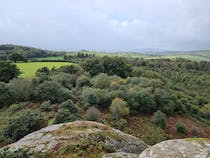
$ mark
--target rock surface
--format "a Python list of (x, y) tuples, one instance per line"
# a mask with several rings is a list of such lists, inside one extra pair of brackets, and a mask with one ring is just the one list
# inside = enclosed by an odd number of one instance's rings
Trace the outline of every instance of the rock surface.
[(136, 154), (130, 153), (118, 152), (116, 153), (112, 153), (106, 154), (102, 157), (105, 158), (138, 158), (138, 155)]
[(182, 139), (170, 140), (159, 143), (151, 147), (146, 149), (140, 154), (139, 158), (210, 158), (210, 140), (206, 139), (192, 138), (188, 138), (190, 139)]
[(7, 146), (12, 150), (24, 149), (28, 149), (30, 154), (31, 153), (44, 152), (48, 152), (53, 150), (57, 150), (66, 146), (70, 147), (73, 146), (78, 146), (82, 143), (82, 147), (84, 147), (84, 144), (89, 141), (93, 142), (93, 140), (97, 143), (99, 142), (108, 147), (114, 149), (114, 152), (122, 152), (140, 154), (144, 149), (148, 147), (143, 141), (133, 136), (124, 133), (120, 131), (110, 127), (108, 127), (100, 123), (93, 122), (89, 121), (76, 121), (74, 122), (66, 123), (54, 125), (41, 129), (28, 135), (16, 142)]

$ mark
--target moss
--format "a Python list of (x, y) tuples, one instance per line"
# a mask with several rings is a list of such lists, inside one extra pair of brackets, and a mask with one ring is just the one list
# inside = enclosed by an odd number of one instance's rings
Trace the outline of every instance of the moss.
[(202, 147), (206, 147), (205, 141), (206, 143), (206, 141), (210, 143), (210, 139), (204, 138), (188, 138), (184, 140), (189, 141), (191, 141), (199, 143)]

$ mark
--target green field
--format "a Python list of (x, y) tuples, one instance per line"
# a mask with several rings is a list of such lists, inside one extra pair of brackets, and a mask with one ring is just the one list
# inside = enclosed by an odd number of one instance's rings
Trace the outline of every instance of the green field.
[(46, 67), (50, 68), (50, 69), (54, 67), (56, 68), (60, 67), (64, 65), (68, 65), (72, 63), (64, 62), (28, 62), (26, 63), (16, 63), (16, 64), (22, 73), (20, 76), (20, 77), (27, 78), (34, 77), (35, 75), (36, 70), (42, 67)]
[(55, 60), (64, 60), (64, 56), (57, 56), (55, 57), (48, 57), (40, 58), (36, 58), (34, 59), (41, 60), (50, 60), (48, 61)]
[(89, 51), (91, 52), (86, 52), (84, 53), (91, 54), (96, 54), (94, 55), (102, 57), (105, 56), (116, 56), (137, 58), (150, 59), (159, 59), (163, 58), (172, 59), (181, 58), (190, 60), (195, 61), (210, 61), (210, 53), (206, 52), (197, 52), (189, 54), (190, 53), (176, 54), (172, 54), (160, 55), (156, 55), (144, 54), (133, 52), (116, 52), (112, 53), (104, 52), (93, 52)]

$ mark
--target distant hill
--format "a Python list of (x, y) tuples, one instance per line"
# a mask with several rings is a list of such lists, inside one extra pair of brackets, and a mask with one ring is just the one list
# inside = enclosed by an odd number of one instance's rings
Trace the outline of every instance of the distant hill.
[[(97, 56), (117, 56), (128, 57), (128, 58), (132, 57), (136, 58), (153, 59), (165, 58), (172, 59), (180, 58), (192, 60), (197, 61), (210, 61), (210, 50), (206, 50), (186, 51), (171, 51), (156, 49), (145, 49), (139, 52), (138, 51), (134, 52), (102, 52), (83, 50), (79, 52), (81, 52), (89, 54), (94, 54)], [(0, 45), (0, 60), (6, 60), (10, 54), (17, 53), (23, 54), (24, 55), (28, 58), (39, 58), (42, 60), (65, 60), (63, 59), (64, 53), (68, 55), (76, 52), (67, 51), (69, 52), (58, 51), (52, 51), (35, 48), (31, 47), (8, 44), (5, 44), (7, 45)], [(49, 57), (53, 57), (54, 58), (49, 58)]]
[(51, 51), (40, 49), (35, 48), (31, 47), (15, 45), (9, 44), (5, 44), (7, 45), (0, 45), (0, 59), (5, 58), (11, 54), (15, 53), (19, 53), (24, 55), (28, 58), (38, 58), (52, 56), (59, 56), (63, 54), (62, 52)]

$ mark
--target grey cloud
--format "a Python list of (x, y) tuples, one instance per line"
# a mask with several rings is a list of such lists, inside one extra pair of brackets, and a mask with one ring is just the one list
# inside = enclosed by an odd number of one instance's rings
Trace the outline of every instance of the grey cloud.
[(120, 0), (43, 0), (0, 0), (0, 44), (9, 43), (25, 45), (56, 50), (79, 50), (83, 49), (105, 51), (127, 51), (138, 50), (144, 48), (155, 48), (181, 50), (204, 49), (210, 49), (210, 0)]

